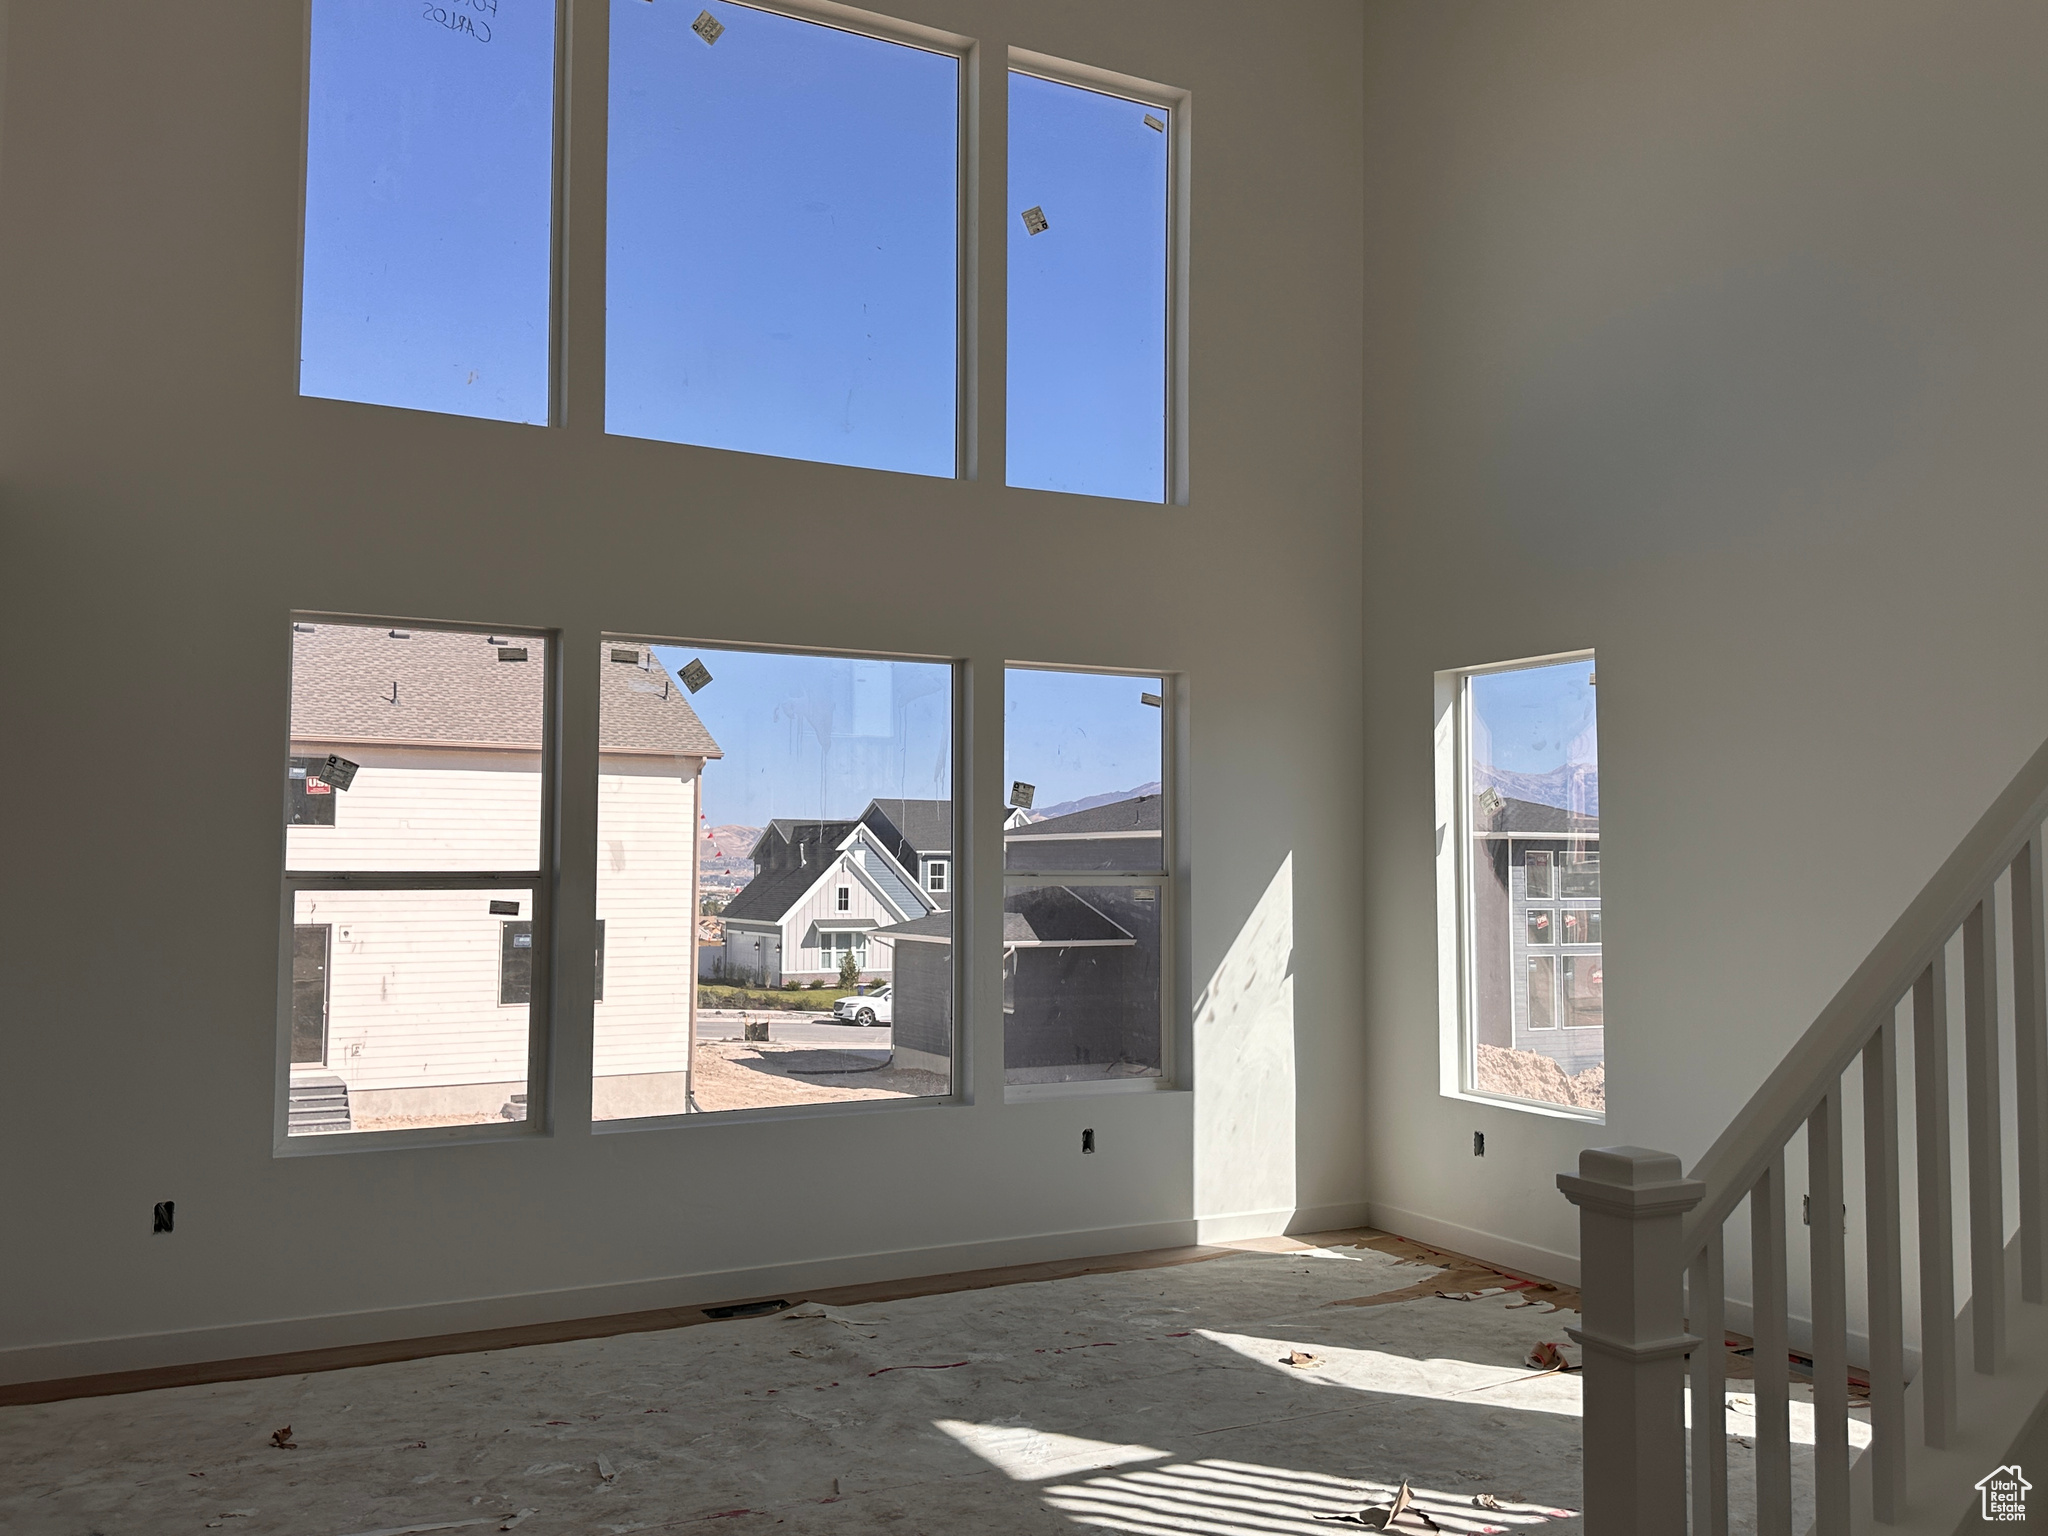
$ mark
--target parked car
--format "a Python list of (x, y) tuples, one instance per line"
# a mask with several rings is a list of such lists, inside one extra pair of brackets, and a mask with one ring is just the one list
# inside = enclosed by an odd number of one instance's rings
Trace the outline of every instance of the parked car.
[(892, 986), (886, 984), (869, 994), (849, 996), (840, 1000), (833, 1010), (835, 1019), (866, 1026), (891, 1024)]

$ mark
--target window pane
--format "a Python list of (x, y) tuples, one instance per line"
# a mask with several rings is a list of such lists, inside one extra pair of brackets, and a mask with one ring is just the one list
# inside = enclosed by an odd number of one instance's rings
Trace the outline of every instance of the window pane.
[(554, 0), (425, 0), (421, 6), (313, 0), (300, 381), (303, 394), (520, 422), (544, 423), (548, 415), (556, 9)]
[(1163, 870), (1163, 684), (1159, 677), (1075, 672), (1013, 667), (1005, 675), (1005, 779), (1013, 786), (1004, 840), (1007, 870), (1159, 872)]
[(1013, 71), (1009, 83), (1008, 352), (1007, 482), (1015, 486), (1160, 502), (1166, 498), (1168, 191), (1171, 115), (1166, 109)]
[(1004, 897), (1004, 949), (1005, 1081), (1013, 1084), (1088, 1081), (1162, 1075), (1161, 934), (1161, 885), (1075, 885), (1014, 886)]
[(804, 459), (949, 477), (956, 473), (960, 64), (957, 58), (734, 4), (715, 5), (715, 43), (692, 25), (702, 7), (612, 0), (607, 291), (607, 431), (618, 434)]
[(596, 1017), (594, 1116), (611, 1119), (950, 1092), (954, 1049), (950, 897), (919, 880), (927, 859), (952, 855), (952, 670), (947, 664), (721, 650), (608, 640), (601, 652), (598, 903), (606, 944), (606, 1003)]
[[(1599, 908), (1566, 904), (1598, 897), (1599, 816), (1597, 731), (1592, 661), (1576, 661), (1475, 674), (1468, 678), (1469, 885), (1471, 1081), (1480, 1092), (1604, 1111), (1604, 1042), (1600, 1004)], [(1576, 953), (1559, 956), (1558, 944), (1574, 946)]]
[[(293, 1044), (289, 1113), (289, 1134), (355, 1132), (524, 1120), (526, 1107), (532, 894), (529, 890), (300, 890), (294, 901)], [(319, 1055), (313, 1055), (315, 1018), (325, 1018)], [(521, 929), (530, 943), (524, 950), (511, 943)], [(521, 995), (507, 1002), (508, 987)]]
[(286, 770), (287, 868), (291, 870), (455, 872), (532, 870), (540, 862), (541, 760), (546, 664), (545, 642), (539, 638), (320, 622), (294, 624), (290, 744)]
[(1550, 1029), (1556, 1026), (1555, 1005), (1556, 971), (1554, 956), (1531, 957), (1527, 963), (1528, 976), (1526, 1020), (1529, 1029)]
[(1602, 960), (1596, 956), (1564, 956), (1562, 960), (1562, 1022), (1568, 1028), (1600, 1028), (1604, 1022)]

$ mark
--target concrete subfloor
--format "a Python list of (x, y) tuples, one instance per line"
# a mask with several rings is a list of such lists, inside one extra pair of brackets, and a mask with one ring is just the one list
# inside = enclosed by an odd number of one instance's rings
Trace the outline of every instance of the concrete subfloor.
[[(357, 1536), (516, 1529), (524, 1536), (673, 1530), (950, 1536), (1113, 1530), (1148, 1536), (1308, 1536), (1334, 1528), (1321, 1520), (1385, 1501), (1404, 1477), (1445, 1531), (1579, 1530), (1579, 1379), (1523, 1367), (1535, 1343), (1562, 1339), (1574, 1313), (1429, 1296), (1436, 1280), (1471, 1287), (1424, 1260), (1363, 1246), (1272, 1244), (1292, 1251), (1243, 1252), (1201, 1262), (742, 1319), (689, 1328), (0, 1410), (0, 1528), (27, 1536), (138, 1536), (219, 1529), (236, 1536)], [(295, 1449), (269, 1443), (288, 1424)], [(1747, 1479), (1731, 1464), (1737, 1506)]]

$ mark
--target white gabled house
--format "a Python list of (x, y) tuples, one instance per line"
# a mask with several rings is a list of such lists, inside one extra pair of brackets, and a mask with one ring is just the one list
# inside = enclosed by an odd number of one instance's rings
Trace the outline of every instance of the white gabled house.
[(777, 818), (764, 829), (751, 854), (756, 874), (726, 907), (721, 977), (773, 986), (789, 981), (828, 981), (836, 977), (850, 953), (866, 979), (887, 978), (894, 967), (888, 942), (869, 942), (872, 932), (951, 909), (951, 810), (949, 801), (875, 800), (856, 821), (802, 821)]

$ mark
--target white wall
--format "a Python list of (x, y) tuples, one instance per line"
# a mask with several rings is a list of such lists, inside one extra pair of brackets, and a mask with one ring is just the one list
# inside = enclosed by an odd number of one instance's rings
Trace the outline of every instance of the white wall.
[[(36, 1235), (0, 1273), (0, 1340), (23, 1347), (0, 1370), (30, 1376), (759, 1292), (771, 1286), (1180, 1241), (1197, 1230), (1356, 1218), (1365, 1195), (1360, 667), (1361, 15), (1355, 0), (901, 0), (904, 16), (978, 37), (993, 64), (979, 99), (978, 480), (941, 482), (602, 436), (602, 49), (577, 50), (565, 427), (538, 430), (294, 397), (303, 12), (271, 0), (189, 0), (176, 6), (37, 6), (14, 12), (8, 44), (0, 218), (1, 806), (7, 807), (0, 1139), (12, 1231)], [(552, 1133), (414, 1150), (272, 1156), (279, 794), (291, 609), (561, 628), (570, 655), (595, 655), (601, 630), (964, 657), (971, 667), (975, 736), (959, 792), (990, 811), (958, 868), (973, 944), (970, 1102), (589, 1133), (590, 1008), (566, 973)], [(1015, 44), (1192, 90), (1191, 505), (1149, 508), (1002, 487), (1003, 46)], [(1185, 674), (1186, 998), (1203, 998), (1192, 1091), (1004, 1104), (999, 1043), (1001, 668), (1010, 659)], [(819, 604), (753, 578), (761, 550), (826, 548), (853, 525), (917, 603)], [(563, 887), (564, 973), (588, 947), (589, 877)], [(869, 1201), (875, 1167), (941, 1169), (916, 1202)], [(569, 785), (565, 838), (595, 848), (595, 788)], [(595, 748), (595, 691), (580, 682), (566, 702), (569, 734)], [(177, 1200), (178, 1233), (151, 1238), (150, 1203)], [(149, 921), (129, 920), (116, 892), (152, 891)]]
[[(1365, 1102), (1377, 1216), (1431, 1213), (1446, 1239), (1566, 1271), (1576, 1250), (1574, 1215), (1551, 1184), (1583, 1145), (1638, 1142), (1697, 1158), (2048, 730), (2048, 608), (2041, 603), (2048, 416), (2048, 179), (2048, 10), (2007, 2), (1555, 0), (1537, 7), (1463, 0), (1371, 0), (1367, 11), (1367, 721), (1370, 1086)], [(1609, 1124), (1604, 1128), (1452, 1103), (1437, 1096), (1429, 724), (1434, 670), (1587, 647), (1599, 654)]]

